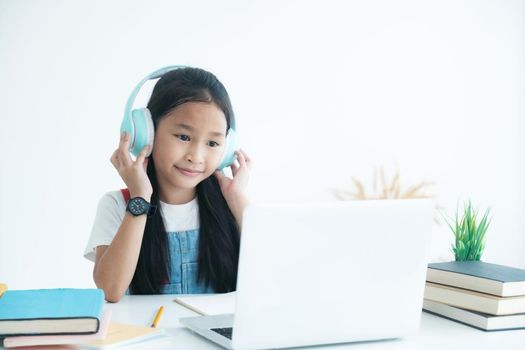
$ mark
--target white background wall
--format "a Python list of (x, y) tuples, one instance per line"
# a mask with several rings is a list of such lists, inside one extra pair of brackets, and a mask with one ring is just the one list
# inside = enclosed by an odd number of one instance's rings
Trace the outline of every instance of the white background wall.
[[(525, 186), (524, 102), (525, 92), (525, 1), (516, 1), (260, 1), (56, 1), (0, 0), (0, 153), (0, 279), (14, 288), (93, 286), (91, 276), (92, 264), (82, 257), (101, 194), (124, 186), (108, 160), (118, 141), (118, 131), (126, 99), (136, 83), (148, 72), (165, 65), (184, 64), (199, 66), (214, 72), (228, 88), (236, 111), (241, 143), (256, 161), (249, 191), (253, 201), (332, 200), (330, 188), (350, 188), (352, 175), (370, 181), (375, 166), (383, 165), (390, 176), (398, 163), (404, 187), (424, 179), (435, 181), (436, 202), (450, 215), (467, 198), (483, 209), (490, 206), (494, 215), (483, 258), (487, 261), (525, 267)], [(452, 235), (444, 224), (433, 227), (431, 260), (453, 259), (449, 249)]]

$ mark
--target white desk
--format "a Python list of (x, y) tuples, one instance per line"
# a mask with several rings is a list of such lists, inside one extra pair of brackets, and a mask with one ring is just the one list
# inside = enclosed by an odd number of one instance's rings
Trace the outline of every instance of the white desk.
[[(314, 347), (309, 347), (308, 349), (420, 349), (428, 350), (437, 349), (441, 350), (466, 349), (496, 349), (500, 350), (525, 349), (525, 330), (520, 330), (496, 332), (486, 332), (423, 312), (420, 331), (418, 335), (405, 339), (375, 342), (353, 343)], [(150, 325), (160, 305), (165, 307), (164, 313), (159, 323), (158, 328), (165, 328), (170, 336), (171, 344), (165, 349), (221, 349), (223, 348), (182, 327), (179, 322), (179, 318), (198, 315), (192, 311), (174, 302), (174, 295), (156, 295), (152, 296), (125, 296), (119, 303), (106, 305), (113, 311), (112, 321), (144, 325)]]

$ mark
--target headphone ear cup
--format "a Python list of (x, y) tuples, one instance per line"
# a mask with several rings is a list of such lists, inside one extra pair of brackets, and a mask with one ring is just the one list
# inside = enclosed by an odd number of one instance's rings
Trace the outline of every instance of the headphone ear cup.
[(151, 113), (148, 108), (142, 108), (138, 109), (131, 110), (131, 117), (134, 127), (134, 136), (131, 141), (130, 151), (133, 155), (137, 156), (140, 152), (146, 145), (150, 145), (150, 151), (146, 156), (150, 155), (153, 147), (154, 137), (154, 127), (152, 118)]
[(238, 144), (236, 131), (230, 128), (227, 133), (224, 151), (222, 159), (217, 169), (221, 170), (231, 165), (236, 160), (235, 153), (237, 149), (237, 144)]

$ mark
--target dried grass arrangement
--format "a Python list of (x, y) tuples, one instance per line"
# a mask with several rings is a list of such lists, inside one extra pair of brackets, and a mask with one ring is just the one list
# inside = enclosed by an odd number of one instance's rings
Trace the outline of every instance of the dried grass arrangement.
[[(365, 188), (364, 183), (352, 176), (352, 179), (355, 189), (354, 191), (342, 189), (334, 189), (333, 192), (336, 197), (342, 200), (370, 200), (393, 199), (405, 199), (428, 198), (434, 198), (436, 195), (426, 193), (427, 188), (435, 184), (434, 182), (423, 180), (416, 184), (403, 189), (401, 184), (399, 168), (397, 168), (395, 173), (391, 180), (388, 181), (382, 166), (379, 169), (375, 168), (374, 173), (373, 184), (372, 191), (368, 192)], [(436, 224), (440, 224), (440, 218), (438, 214), (442, 207), (436, 205), (435, 208), (434, 220)], [(380, 187), (378, 189), (378, 178)]]
[[(342, 200), (368, 200), (391, 199), (402, 199), (425, 198), (433, 198), (434, 195), (425, 193), (425, 190), (435, 183), (424, 180), (403, 190), (401, 185), (399, 168), (396, 172), (391, 180), (387, 181), (383, 167), (380, 167), (378, 171), (377, 167), (374, 171), (373, 186), (371, 192), (367, 192), (362, 181), (357, 179), (354, 177), (351, 178), (355, 187), (355, 191), (340, 189), (333, 190), (336, 197)], [(378, 190), (378, 178), (379, 177), (380, 187)]]

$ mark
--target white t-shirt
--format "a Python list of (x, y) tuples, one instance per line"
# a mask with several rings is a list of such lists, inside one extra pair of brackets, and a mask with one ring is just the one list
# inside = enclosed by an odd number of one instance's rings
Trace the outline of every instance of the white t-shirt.
[[(84, 253), (84, 257), (92, 261), (95, 261), (96, 251), (96, 247), (104, 245), (110, 245), (120, 226), (126, 213), (126, 204), (121, 191), (112, 191), (105, 194), (99, 202), (95, 219), (91, 232), (91, 234)], [(199, 214), (197, 198), (195, 198), (187, 203), (178, 205), (168, 204), (161, 201), (160, 206), (161, 215), (167, 232), (173, 232), (197, 229), (199, 228)]]

